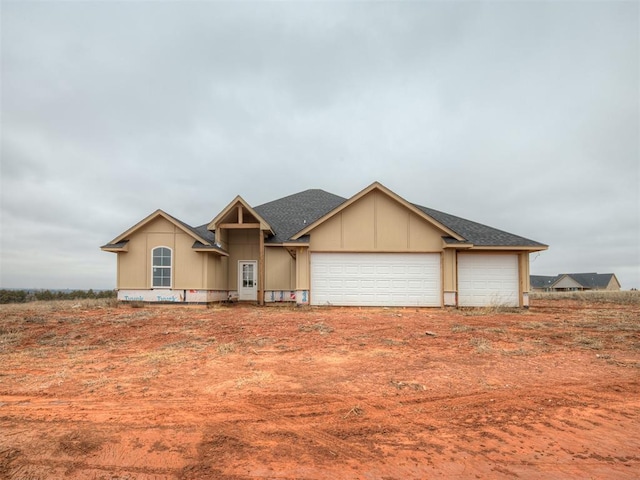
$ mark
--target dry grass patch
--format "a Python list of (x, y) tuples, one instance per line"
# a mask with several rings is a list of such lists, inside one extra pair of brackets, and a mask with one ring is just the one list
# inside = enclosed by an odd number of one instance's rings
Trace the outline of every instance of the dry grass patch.
[(573, 337), (573, 344), (582, 348), (596, 350), (601, 350), (605, 347), (602, 339), (588, 336), (583, 334), (579, 334)]
[(0, 327), (0, 352), (5, 351), (19, 344), (23, 337), (23, 333), (18, 328), (12, 327)]
[(520, 324), (521, 327), (525, 329), (537, 330), (540, 329), (548, 328), (553, 325), (545, 322), (535, 321), (527, 321), (529, 322), (524, 322)]
[(574, 292), (534, 292), (529, 295), (532, 300), (557, 301), (561, 301), (572, 300), (584, 303), (609, 304), (630, 305), (640, 305), (640, 291), (578, 291)]
[(497, 334), (503, 334), (507, 333), (507, 330), (505, 328), (497, 327), (490, 327), (483, 330), (485, 331), (485, 332)]
[(460, 333), (474, 331), (475, 327), (470, 326), (466, 325), (455, 324), (451, 326), (451, 331), (454, 333)]
[(312, 324), (307, 324), (299, 325), (298, 330), (301, 332), (317, 332), (321, 334), (321, 335), (325, 335), (330, 333), (334, 331), (334, 329), (323, 322), (319, 322)]
[(481, 337), (472, 337), (469, 342), (475, 349), (477, 353), (486, 353), (492, 350), (492, 345), (491, 341)]
[(504, 356), (530, 356), (535, 354), (535, 352), (526, 349), (522, 347), (519, 347), (519, 348), (512, 350), (503, 349), (500, 353)]
[(82, 385), (89, 389), (90, 393), (105, 386), (112, 382), (105, 375), (101, 375), (97, 378), (83, 381)]
[(233, 341), (228, 343), (222, 343), (217, 345), (217, 350), (220, 355), (225, 355), (230, 354), (236, 351), (236, 345)]
[(38, 338), (37, 343), (43, 346), (60, 347), (64, 347), (68, 346), (69, 342), (67, 336), (58, 336), (54, 330), (50, 330), (45, 333)]
[(459, 310), (460, 314), (464, 316), (482, 316), (504, 314), (525, 314), (527, 311), (521, 308), (502, 305), (491, 305), (486, 307), (460, 307)]
[(65, 300), (40, 300), (31, 302), (21, 303), (4, 304), (0, 305), (0, 312), (19, 313), (27, 312), (37, 318), (45, 313), (62, 311), (108, 309), (114, 309), (118, 308), (118, 302), (111, 298), (105, 298), (103, 299), (87, 299)]

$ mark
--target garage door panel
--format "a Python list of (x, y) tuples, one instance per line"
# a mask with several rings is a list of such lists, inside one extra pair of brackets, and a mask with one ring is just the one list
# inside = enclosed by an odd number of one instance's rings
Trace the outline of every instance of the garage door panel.
[(517, 255), (464, 254), (459, 254), (458, 259), (458, 286), (459, 306), (494, 306), (498, 305), (513, 306), (519, 306), (519, 288)]
[(360, 254), (338, 253), (311, 253), (311, 303), (315, 305), (330, 304), (336, 305), (403, 306), (441, 306), (441, 271), (439, 254)]

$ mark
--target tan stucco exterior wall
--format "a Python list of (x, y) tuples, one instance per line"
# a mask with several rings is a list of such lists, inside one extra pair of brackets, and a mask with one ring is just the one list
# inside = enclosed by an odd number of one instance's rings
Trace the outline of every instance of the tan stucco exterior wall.
[(605, 290), (618, 291), (620, 290), (620, 286), (618, 282), (617, 283), (616, 278), (612, 277)]
[(285, 248), (281, 247), (265, 247), (265, 290), (295, 290), (296, 286), (295, 275), (296, 277), (296, 265), (295, 261)]
[(146, 235), (135, 235), (129, 241), (127, 253), (117, 253), (117, 264), (118, 262), (116, 288), (121, 289), (146, 289), (151, 287), (146, 280), (148, 275), (149, 261), (146, 248)]
[(243, 260), (252, 260), (259, 261), (259, 238), (260, 230), (256, 229), (235, 229), (226, 231), (227, 241), (227, 250), (229, 254), (227, 272), (227, 282), (226, 289), (235, 291), (238, 287), (237, 278), (238, 280), (238, 261)]
[(382, 192), (372, 191), (328, 220), (318, 226), (310, 232), (310, 250), (320, 252), (324, 251), (367, 252), (442, 252), (442, 240), (443, 232)]
[(554, 283), (554, 287), (555, 289), (564, 288), (576, 288), (581, 290), (582, 286), (571, 278), (567, 276), (565, 276), (565, 277), (555, 284)]
[(118, 270), (117, 289), (152, 289), (151, 257), (153, 248), (163, 246), (170, 248), (173, 253), (172, 289), (202, 289), (207, 288), (207, 274), (206, 255), (192, 251), (194, 239), (170, 222), (163, 218), (157, 218), (135, 232), (129, 239), (128, 252), (118, 253)]
[(523, 252), (518, 255), (519, 284), (519, 305), (522, 307), (528, 306), (528, 295), (530, 292), (530, 277), (529, 252)]
[(226, 270), (227, 258), (214, 254), (206, 254), (206, 289), (221, 290), (226, 290)]
[(229, 261), (229, 257), (221, 257), (220, 262), (221, 266), (220, 271), (216, 273), (216, 289), (227, 290), (228, 281)]
[(456, 251), (453, 249), (445, 249), (443, 255), (442, 263), (443, 273), (443, 279), (442, 283), (444, 292), (457, 292), (457, 260)]
[(521, 293), (527, 293), (531, 291), (530, 284), (530, 271), (529, 252), (524, 252), (519, 254), (519, 273), (520, 287)]
[(309, 249), (305, 247), (298, 247), (296, 257), (296, 290), (310, 290), (310, 264)]
[(180, 289), (203, 289), (207, 287), (206, 276), (206, 269), (207, 265), (205, 253), (193, 252), (192, 248), (194, 241), (193, 237), (182, 232), (175, 234), (174, 241), (174, 256), (173, 263), (174, 287)]

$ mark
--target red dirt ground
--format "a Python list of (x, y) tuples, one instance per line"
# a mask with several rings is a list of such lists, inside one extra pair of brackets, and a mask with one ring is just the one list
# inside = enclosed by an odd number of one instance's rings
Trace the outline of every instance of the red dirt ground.
[(567, 301), (539, 301), (527, 312), (426, 309), (304, 308), (243, 306), (203, 307), (159, 306), (106, 308), (96, 304), (51, 303), (0, 307), (0, 479), (52, 479), (423, 479), (427, 478), (624, 479), (640, 478), (640, 305), (589, 304)]

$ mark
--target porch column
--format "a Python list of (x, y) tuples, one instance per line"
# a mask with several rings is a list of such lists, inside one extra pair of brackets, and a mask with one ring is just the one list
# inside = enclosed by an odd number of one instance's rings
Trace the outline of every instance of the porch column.
[(457, 262), (456, 251), (451, 248), (443, 250), (442, 259), (443, 295), (443, 302), (444, 306), (457, 306)]
[(310, 292), (310, 267), (309, 263), (310, 261), (309, 252), (307, 247), (298, 247), (296, 255), (296, 303), (299, 305), (308, 305), (310, 300), (309, 296)]
[(259, 229), (259, 251), (258, 274), (258, 304), (262, 306), (264, 303), (265, 281), (265, 271), (264, 232)]

